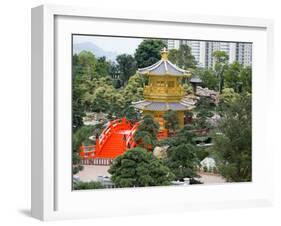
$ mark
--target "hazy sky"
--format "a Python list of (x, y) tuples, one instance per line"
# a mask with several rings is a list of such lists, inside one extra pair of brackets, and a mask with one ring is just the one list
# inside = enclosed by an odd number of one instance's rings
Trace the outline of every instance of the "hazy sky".
[(80, 36), (77, 35), (73, 36), (73, 44), (81, 43), (86, 42), (90, 42), (101, 48), (106, 51), (121, 53), (134, 54), (135, 49), (136, 49), (143, 39), (135, 38), (124, 38), (114, 37), (94, 36)]

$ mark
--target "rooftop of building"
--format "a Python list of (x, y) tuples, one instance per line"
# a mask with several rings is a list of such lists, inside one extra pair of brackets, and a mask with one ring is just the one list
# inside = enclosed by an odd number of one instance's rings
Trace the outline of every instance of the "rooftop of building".
[(194, 84), (198, 84), (202, 83), (202, 80), (198, 77), (200, 76), (195, 75), (194, 77), (193, 75), (189, 82)]
[(165, 47), (161, 52), (161, 60), (150, 66), (143, 68), (138, 69), (138, 72), (142, 74), (147, 75), (164, 76), (162, 75), (169, 76), (180, 76), (189, 75), (190, 73), (189, 71), (182, 69), (177, 66), (169, 61), (168, 58), (169, 53)]
[(187, 94), (178, 102), (163, 102), (157, 101), (143, 100), (136, 102), (132, 103), (134, 107), (140, 110), (157, 111), (166, 111), (170, 110), (177, 111), (185, 111), (193, 109), (196, 105), (197, 101), (202, 97), (207, 97), (213, 100), (214, 103), (217, 103), (219, 100), (219, 93), (215, 91), (211, 90), (207, 88), (203, 88), (199, 85), (197, 88), (196, 96)]
[(141, 110), (156, 111), (166, 111), (170, 110), (177, 111), (185, 111), (190, 110), (194, 107), (193, 103), (189, 103), (184, 101), (178, 102), (160, 102), (144, 100), (142, 101), (141, 101), (133, 103), (133, 104), (136, 108)]

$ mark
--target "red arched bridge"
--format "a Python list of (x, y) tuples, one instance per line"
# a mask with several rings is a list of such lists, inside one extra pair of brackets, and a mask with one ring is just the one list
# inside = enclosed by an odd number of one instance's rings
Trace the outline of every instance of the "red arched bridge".
[[(107, 127), (103, 131), (100, 136), (96, 138), (96, 144), (92, 146), (80, 146), (80, 156), (84, 164), (109, 165), (113, 159), (122, 154), (129, 149), (133, 148), (137, 146), (137, 144), (134, 140), (134, 135), (137, 129), (140, 122), (138, 122), (133, 125), (126, 118), (122, 118), (112, 121), (110, 121)], [(167, 132), (166, 130), (159, 133), (158, 138), (167, 137)]]

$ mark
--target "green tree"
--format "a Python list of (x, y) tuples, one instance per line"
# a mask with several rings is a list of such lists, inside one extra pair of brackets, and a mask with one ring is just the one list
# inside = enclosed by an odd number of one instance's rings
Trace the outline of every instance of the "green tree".
[(220, 96), (220, 104), (223, 105), (229, 105), (235, 102), (240, 95), (239, 94), (235, 92), (233, 88), (225, 88), (222, 90), (222, 94)]
[(112, 176), (111, 178), (114, 184), (118, 187), (134, 187), (157, 186), (170, 185), (172, 180), (174, 179), (174, 176), (167, 167), (163, 165), (161, 161), (155, 157), (149, 152), (141, 148), (136, 148), (129, 150), (122, 155), (118, 156), (113, 162), (108, 171)]
[(191, 84), (189, 83), (183, 83), (182, 86), (186, 94), (192, 94), (193, 93), (193, 89)]
[(86, 145), (91, 145), (92, 143), (92, 141), (88, 138), (94, 134), (95, 126), (83, 126), (78, 129), (73, 133), (72, 142), (73, 152), (78, 152), (81, 144)]
[(109, 113), (110, 113), (118, 117), (120, 116), (120, 112), (124, 109), (125, 105), (125, 100), (122, 94), (119, 92), (115, 90), (115, 91), (112, 96), (110, 100), (110, 104)]
[(83, 82), (83, 77), (87, 77), (88, 80), (89, 76), (83, 75), (87, 73), (86, 72), (85, 68), (83, 68), (79, 61), (79, 56), (78, 54), (74, 54), (72, 60), (72, 65), (73, 73), (72, 80), (73, 78), (72, 85), (72, 125), (74, 130), (80, 127), (84, 124), (83, 123), (82, 117), (84, 116), (84, 109), (85, 109), (82, 97), (84, 94), (84, 90), (80, 87)]
[(76, 53), (73, 57), (73, 104), (73, 119), (76, 127), (81, 125), (81, 117), (85, 111), (91, 110), (91, 105), (93, 100), (93, 96), (96, 88), (103, 85), (112, 85), (112, 79), (108, 76), (110, 63), (103, 57), (97, 59), (92, 52), (82, 51), (78, 56)]
[(228, 54), (224, 51), (214, 51), (212, 55), (215, 61), (215, 64), (222, 63), (227, 63), (227, 62), (229, 58)]
[(85, 166), (81, 165), (81, 159), (78, 153), (74, 152), (76, 153), (73, 153), (72, 158), (72, 174), (74, 175), (78, 173), (80, 171), (84, 169), (84, 167)]
[(127, 107), (122, 110), (120, 114), (120, 117), (124, 117), (128, 120), (133, 124), (134, 124), (138, 121), (140, 120), (140, 115), (132, 105), (131, 105)]
[(81, 127), (83, 126), (83, 118), (85, 115), (84, 111), (84, 107), (82, 103), (81, 97), (82, 93), (80, 89), (77, 86), (73, 85), (72, 98), (72, 129), (75, 131)]
[(97, 62), (98, 62), (95, 56), (92, 52), (87, 51), (83, 51), (79, 53), (77, 61), (77, 71), (80, 73), (77, 75), (81, 74), (86, 75), (89, 77), (87, 78), (92, 78), (96, 76), (97, 76), (96, 70)]
[(239, 96), (224, 109), (223, 113), (223, 117), (219, 126), (220, 132), (221, 130), (221, 135), (215, 135), (213, 150), (216, 157), (219, 171), (228, 181), (240, 182), (251, 181), (252, 175), (252, 138), (251, 99), (251, 95), (244, 94)]
[(111, 99), (114, 94), (114, 90), (113, 87), (107, 86), (100, 86), (100, 87), (96, 89), (94, 93), (91, 97), (91, 107), (92, 111), (99, 112), (106, 112), (110, 109)]
[(121, 80), (123, 85), (126, 84), (130, 77), (136, 73), (136, 64), (135, 60), (132, 55), (126, 54), (121, 54), (123, 55), (118, 55), (116, 59), (117, 62), (119, 67), (120, 77)]
[(170, 49), (169, 52), (169, 56), (168, 57), (171, 62), (177, 65), (179, 64), (177, 64), (178, 58), (178, 50), (176, 49)]
[(73, 78), (77, 77), (82, 74), (82, 68), (80, 64), (79, 63), (79, 58), (78, 54), (74, 54), (72, 58), (72, 70)]
[(141, 74), (138, 73), (134, 75), (130, 77), (130, 78), (127, 85), (125, 87), (123, 91), (123, 95), (125, 99), (126, 104), (129, 105), (133, 102), (139, 101), (143, 99), (143, 91), (145, 83), (145, 79), (144, 78)]
[(82, 145), (92, 145), (92, 141), (88, 138), (94, 134), (95, 126), (83, 126), (73, 131), (72, 142), (72, 173), (75, 174), (82, 170), (83, 170), (83, 166), (81, 165), (80, 160), (81, 160), (79, 154), (79, 147)]
[(118, 89), (122, 87), (122, 82), (120, 78), (120, 70), (119, 65), (114, 62), (111, 62), (109, 70), (109, 74), (112, 79), (114, 88)]
[(199, 77), (201, 78), (203, 87), (207, 87), (209, 89), (217, 91), (219, 87), (219, 80), (217, 76), (213, 70), (209, 69), (204, 69), (202, 70), (198, 70)]
[(231, 64), (230, 63), (225, 73), (224, 77), (225, 79), (225, 87), (230, 88), (232, 88), (235, 92), (239, 92), (242, 87), (239, 86), (243, 85), (241, 83), (240, 73), (243, 67), (239, 62), (236, 61)]
[(139, 68), (143, 68), (151, 65), (157, 62), (161, 58), (160, 53), (163, 48), (166, 47), (162, 40), (156, 39), (148, 39), (141, 42), (136, 50), (135, 55), (135, 59), (137, 63), (137, 67)]
[(193, 138), (196, 137), (196, 129), (193, 125), (189, 124), (188, 124), (184, 126), (175, 136), (169, 137), (167, 139), (158, 142), (160, 146), (167, 145), (171, 147), (179, 146), (181, 144), (193, 144)]
[(106, 188), (99, 182), (92, 181), (88, 182), (84, 182), (80, 181), (78, 182), (74, 182), (73, 185), (73, 189), (76, 190), (81, 190), (96, 189), (101, 189)]
[(240, 77), (242, 85), (241, 90), (242, 88), (242, 92), (245, 92), (252, 93), (252, 68), (250, 66), (247, 66), (243, 67), (243, 68), (240, 73)]
[(177, 65), (179, 67), (185, 69), (191, 68), (195, 68), (197, 63), (194, 56), (191, 53), (191, 47), (190, 47), (187, 45), (181, 45), (178, 50), (174, 49), (170, 51), (169, 56), (169, 60), (173, 63)]
[(210, 98), (206, 97), (200, 97), (200, 100), (197, 102), (195, 112), (196, 110), (196, 119), (197, 117), (196, 125), (197, 129), (207, 128), (211, 127), (210, 126), (208, 122), (208, 118), (212, 117), (214, 114), (215, 109), (215, 105)]
[(114, 62), (111, 62), (109, 70), (109, 75), (110, 75), (112, 79), (119, 79), (120, 75), (120, 69), (118, 64)]
[(173, 146), (167, 150), (167, 158), (165, 164), (173, 173), (176, 177), (177, 180), (181, 180), (182, 181), (185, 177), (194, 179), (194, 177), (199, 177), (196, 173), (197, 168), (199, 165), (199, 160), (197, 157), (196, 152), (196, 148), (193, 144), (184, 143), (177, 146)]
[(225, 73), (225, 87), (230, 88), (232, 88), (235, 92), (240, 93), (245, 91), (251, 93), (251, 85), (252, 87), (251, 80), (251, 76), (252, 72), (251, 71), (251, 67), (248, 66), (246, 67), (238, 62), (236, 61), (231, 64), (230, 63)]
[(228, 65), (228, 61), (229, 57), (227, 53), (223, 51), (214, 51), (212, 55), (214, 59), (214, 67), (215, 73), (219, 81), (219, 86), (218, 84), (219, 90), (220, 94), (221, 93), (224, 87), (224, 75), (226, 68), (227, 70)]
[(91, 97), (91, 107), (92, 111), (110, 113), (116, 115), (116, 116), (120, 114), (121, 110), (124, 108), (125, 104), (125, 100), (122, 94), (117, 91), (112, 85), (104, 85), (97, 88), (96, 88), (94, 93)]
[(135, 134), (134, 135), (134, 139), (138, 145), (147, 149), (152, 149), (154, 146), (157, 140), (157, 136), (159, 129), (159, 124), (153, 120), (155, 119), (149, 115), (145, 115), (139, 125)]
[(102, 77), (109, 76), (110, 70), (111, 65), (110, 62), (106, 61), (106, 57), (101, 57), (97, 59), (97, 62), (95, 71), (98, 76), (98, 77)]
[(179, 130), (179, 123), (177, 113), (176, 111), (169, 110), (167, 111), (166, 111), (163, 117), (165, 121), (165, 128), (166, 128), (170, 131), (174, 133), (178, 128)]

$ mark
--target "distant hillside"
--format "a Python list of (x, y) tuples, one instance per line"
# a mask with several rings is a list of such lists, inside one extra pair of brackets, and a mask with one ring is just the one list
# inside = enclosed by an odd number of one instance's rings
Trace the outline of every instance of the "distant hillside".
[(106, 51), (101, 48), (90, 42), (85, 42), (81, 43), (77, 43), (73, 45), (73, 53), (79, 54), (80, 52), (84, 50), (87, 51), (91, 51), (97, 57), (101, 57), (105, 56), (107, 59), (108, 60), (115, 61), (117, 55), (119, 55), (119, 53), (114, 52)]

